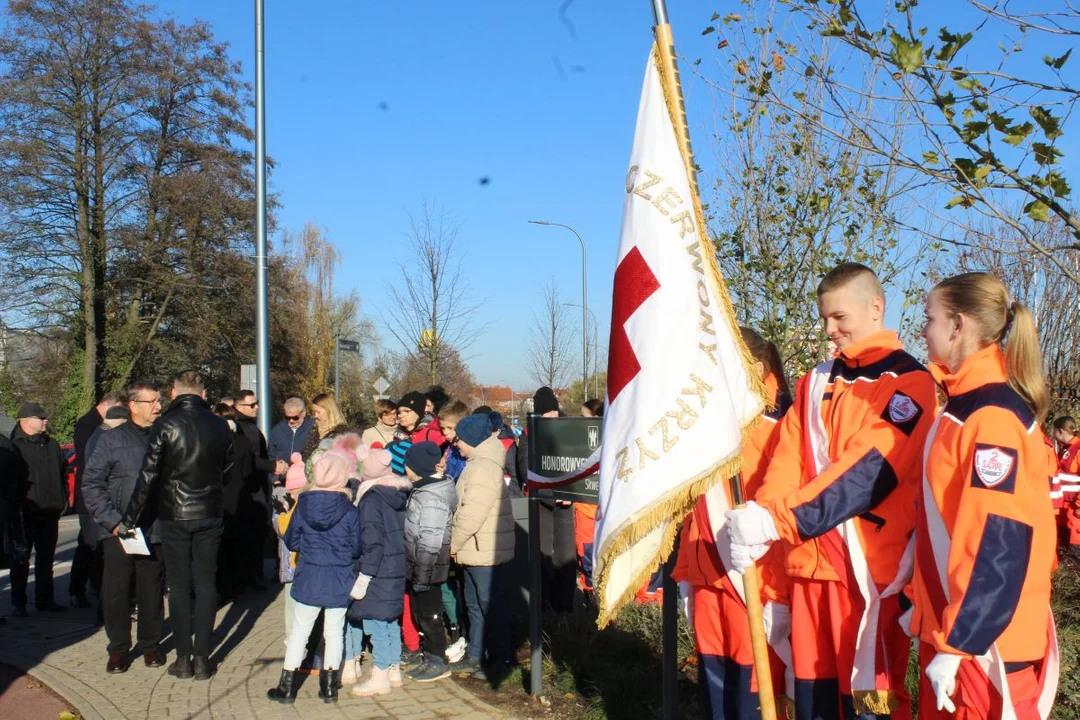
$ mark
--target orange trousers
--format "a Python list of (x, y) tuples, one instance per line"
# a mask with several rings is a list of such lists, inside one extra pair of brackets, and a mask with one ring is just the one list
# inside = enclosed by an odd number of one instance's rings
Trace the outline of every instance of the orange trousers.
[(878, 689), (889, 689), (898, 704), (892, 715), (856, 714), (851, 685), (856, 638), (865, 602), (855, 587), (850, 590), (839, 582), (792, 578), (792, 646), (795, 677), (796, 720), (844, 720), (887, 717), (897, 720), (911, 720), (911, 697), (904, 687), (911, 641), (898, 623), (901, 612), (898, 595), (882, 599), (879, 620), (876, 665)]
[[(935, 654), (934, 649), (922, 643), (919, 654), (920, 674), (918, 720), (995, 720), (1001, 717), (1001, 697), (987, 676), (972, 659), (962, 661), (956, 678), (956, 689), (951, 698), (956, 708), (955, 714), (937, 710), (935, 696), (924, 671)], [(1039, 689), (1035, 666), (1031, 665), (1018, 671), (1007, 673), (1010, 694), (1016, 716), (1020, 720), (1040, 720), (1037, 704)]]
[[(693, 587), (694, 634), (699, 660), (699, 689), (705, 716), (718, 720), (752, 720), (760, 717), (756, 674), (746, 609), (740, 598), (731, 590), (712, 587)], [(783, 708), (784, 676), (785, 667), (778, 656), (770, 650), (770, 667), (774, 690), (777, 694), (777, 709)]]

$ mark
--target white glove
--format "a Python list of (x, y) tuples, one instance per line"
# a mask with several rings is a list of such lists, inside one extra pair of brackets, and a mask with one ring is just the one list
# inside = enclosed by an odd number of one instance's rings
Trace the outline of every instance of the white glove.
[(365, 596), (372, 578), (360, 572), (350, 592), (350, 597), (355, 600), (362, 600)]
[(769, 644), (773, 645), (790, 636), (791, 630), (791, 613), (790, 606), (769, 601), (763, 605), (763, 621), (765, 634)]
[(766, 544), (780, 539), (773, 519), (770, 513), (755, 502), (751, 501), (741, 508), (727, 511), (725, 515), (727, 519), (726, 527), (732, 544), (749, 546)]
[(763, 621), (765, 633), (769, 647), (774, 651), (784, 665), (785, 669), (785, 687), (783, 695), (788, 698), (794, 698), (794, 680), (793, 657), (790, 639), (792, 620), (790, 606), (770, 601), (763, 606)]
[(693, 627), (693, 617), (694, 609), (693, 592), (691, 584), (685, 580), (678, 583), (681, 603), (680, 604), (690, 626)]
[(769, 551), (769, 546), (764, 544), (746, 546), (748, 545), (730, 544), (730, 553), (733, 569), (740, 574), (753, 566), (755, 561), (765, 555)]
[(963, 659), (960, 655), (939, 652), (927, 666), (925, 671), (935, 695), (937, 709), (955, 713), (955, 706), (950, 697), (956, 689), (956, 676), (959, 666)]

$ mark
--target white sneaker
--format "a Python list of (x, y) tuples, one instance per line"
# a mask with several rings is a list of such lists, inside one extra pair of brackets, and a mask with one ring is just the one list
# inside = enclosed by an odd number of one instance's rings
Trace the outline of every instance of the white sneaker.
[(458, 637), (460, 638), (447, 648), (445, 655), (446, 654), (448, 661), (452, 664), (460, 661), (465, 655), (467, 648), (467, 640), (463, 637)]
[(394, 688), (398, 688), (403, 686), (403, 678), (400, 665), (392, 665), (389, 669), (389, 678), (390, 686)]

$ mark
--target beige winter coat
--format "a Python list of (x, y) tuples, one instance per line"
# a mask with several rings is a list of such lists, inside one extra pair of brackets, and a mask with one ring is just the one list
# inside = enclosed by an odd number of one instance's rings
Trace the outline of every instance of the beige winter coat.
[(457, 484), (458, 503), (453, 522), (451, 550), (459, 564), (470, 566), (493, 566), (512, 560), (515, 552), (515, 528), (509, 492), (504, 479), (505, 448), (497, 438), (492, 437), (480, 444), (469, 458)]

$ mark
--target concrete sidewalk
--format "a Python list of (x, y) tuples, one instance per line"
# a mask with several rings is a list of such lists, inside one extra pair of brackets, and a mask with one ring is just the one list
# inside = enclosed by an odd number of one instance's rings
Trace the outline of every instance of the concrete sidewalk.
[[(507, 714), (481, 701), (450, 679), (423, 685), (406, 680), (404, 687), (380, 698), (355, 699), (343, 692), (338, 705), (325, 705), (315, 696), (319, 685), (315, 676), (307, 678), (293, 707), (268, 702), (264, 693), (277, 682), (284, 654), (283, 621), (284, 594), (277, 585), (265, 594), (247, 596), (219, 611), (215, 632), (215, 650), (212, 659), (218, 670), (208, 683), (173, 679), (163, 668), (147, 669), (139, 657), (126, 674), (109, 675), (104, 671), (107, 658), (105, 631), (93, 628), (93, 611), (73, 610), (56, 614), (34, 614), (25, 619), (10, 618), (0, 629), (0, 661), (25, 670), (69, 701), (88, 720), (104, 719), (187, 718), (234, 720), (261, 718), (305, 718), (309, 720), (354, 717), (418, 720), (425, 718), (453, 718), (461, 720), (495, 720)], [(71, 518), (64, 518), (61, 538), (67, 537), (58, 554), (57, 599), (63, 599), (72, 547)], [(0, 612), (11, 608), (7, 572), (0, 573)], [(171, 639), (167, 637), (163, 645), (173, 660)]]

